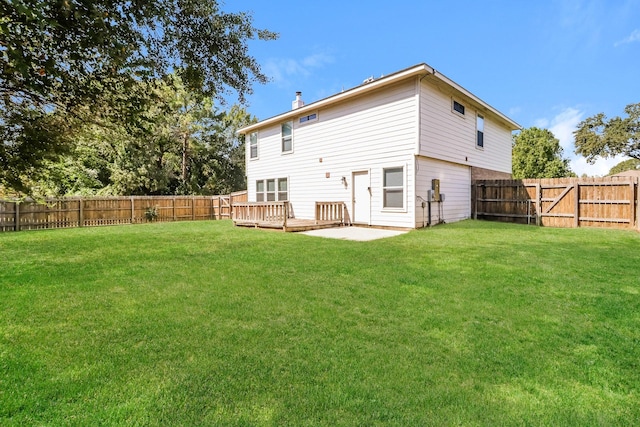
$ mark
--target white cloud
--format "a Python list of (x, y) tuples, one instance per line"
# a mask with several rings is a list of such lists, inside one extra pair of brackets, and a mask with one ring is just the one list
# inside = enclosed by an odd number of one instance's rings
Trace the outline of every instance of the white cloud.
[(614, 47), (617, 47), (621, 45), (636, 42), (640, 42), (640, 29), (635, 29), (629, 36), (615, 43), (614, 42)]
[(291, 78), (301, 76), (305, 77), (311, 75), (314, 69), (321, 68), (327, 64), (334, 62), (334, 58), (327, 54), (321, 53), (313, 54), (301, 59), (281, 58), (275, 58), (267, 60), (263, 68), (266, 74), (271, 77), (274, 82), (279, 83), (283, 83)]
[(605, 176), (613, 166), (626, 158), (619, 156), (613, 158), (599, 159), (593, 164), (587, 163), (584, 157), (575, 154), (574, 138), (573, 133), (586, 113), (576, 108), (569, 107), (562, 110), (551, 119), (541, 118), (534, 122), (535, 126), (549, 129), (559, 141), (564, 151), (563, 157), (570, 159), (570, 169), (579, 176), (585, 174), (589, 176)]
[(549, 130), (558, 138), (566, 156), (574, 151), (574, 144), (573, 131), (577, 129), (577, 125), (582, 119), (584, 113), (577, 109), (573, 108), (565, 108), (551, 120)]

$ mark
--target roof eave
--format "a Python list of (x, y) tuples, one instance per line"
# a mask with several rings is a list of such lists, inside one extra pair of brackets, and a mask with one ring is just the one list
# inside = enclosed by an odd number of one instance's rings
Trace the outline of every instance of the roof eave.
[(448, 85), (472, 100), (485, 108), (500, 119), (511, 128), (512, 131), (518, 130), (522, 129), (522, 126), (505, 115), (466, 89), (447, 77), (447, 76), (435, 70), (434, 69), (433, 75), (441, 80)]
[(237, 131), (238, 134), (246, 134), (261, 128), (288, 120), (294, 117), (301, 116), (308, 112), (312, 112), (320, 108), (364, 94), (414, 76), (430, 74), (436, 70), (426, 64), (421, 64), (380, 78), (368, 83), (364, 83), (353, 88), (303, 106), (272, 117), (251, 125), (242, 128)]

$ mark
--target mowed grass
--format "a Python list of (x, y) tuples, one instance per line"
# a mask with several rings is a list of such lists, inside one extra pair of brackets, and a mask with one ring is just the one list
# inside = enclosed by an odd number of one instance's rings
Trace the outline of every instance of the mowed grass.
[(472, 221), (446, 225), (372, 242), (353, 242), (233, 227), (229, 221), (159, 224), (0, 234), (0, 425), (229, 425), (233, 426), (448, 425), (613, 425), (628, 426), (640, 423), (640, 235), (634, 232), (587, 229), (555, 229)]

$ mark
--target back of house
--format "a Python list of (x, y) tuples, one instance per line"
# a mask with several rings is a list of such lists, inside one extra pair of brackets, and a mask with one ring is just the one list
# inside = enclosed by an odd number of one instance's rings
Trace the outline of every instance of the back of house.
[(451, 222), (471, 217), (471, 177), (509, 178), (511, 171), (511, 134), (519, 125), (425, 63), (377, 79), (368, 79), (357, 87), (306, 105), (298, 92), (290, 111), (243, 128), (239, 132), (246, 135), (246, 166), (249, 202), (289, 201), (289, 215), (302, 219), (315, 219), (317, 202), (343, 202), (348, 222), (361, 225), (396, 228), (417, 228), (442, 221)]

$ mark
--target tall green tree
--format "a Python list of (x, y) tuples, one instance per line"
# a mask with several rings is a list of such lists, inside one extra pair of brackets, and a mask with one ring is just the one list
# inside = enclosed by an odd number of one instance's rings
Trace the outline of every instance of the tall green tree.
[(560, 144), (551, 131), (535, 127), (531, 127), (521, 131), (518, 135), (514, 136), (512, 148), (512, 171), (513, 177), (517, 179), (534, 178), (555, 178), (571, 176), (575, 176), (569, 166), (569, 160), (562, 157), (563, 150)]
[(640, 170), (640, 159), (627, 159), (617, 164), (611, 168), (608, 175), (612, 175), (623, 172), (631, 170)]
[(170, 83), (158, 83), (151, 88), (158, 101), (146, 114), (157, 117), (155, 121), (147, 126), (146, 132), (130, 134), (126, 127), (111, 123), (107, 126), (88, 124), (78, 131), (73, 149), (59, 160), (46, 162), (42, 169), (44, 174), (34, 187), (43, 195), (112, 194), (116, 195), (175, 194), (220, 194), (244, 188), (244, 166), (243, 145), (236, 132), (239, 128), (257, 121), (241, 107), (234, 104), (227, 112), (218, 112), (214, 108), (212, 99), (190, 93), (183, 86), (179, 77), (173, 76)]
[(242, 103), (254, 84), (268, 81), (257, 62), (248, 52), (248, 41), (253, 39), (270, 40), (278, 37), (275, 33), (253, 27), (253, 15), (243, 12), (226, 14), (215, 0), (108, 1), (103, 0), (1, 0), (0, 5), (0, 135), (3, 139), (0, 148), (0, 184), (21, 190), (28, 190), (30, 179), (20, 179), (26, 175), (35, 179), (41, 162), (71, 150), (75, 124), (95, 123), (103, 126), (114, 123), (127, 127), (129, 132), (144, 131), (146, 125), (155, 118), (144, 113), (155, 102), (152, 93), (137, 83), (144, 82), (154, 83), (176, 69), (188, 91), (199, 95), (221, 99), (235, 92)]
[(602, 112), (590, 117), (579, 123), (578, 128), (574, 133), (576, 153), (584, 156), (588, 162), (593, 163), (597, 159), (623, 155), (640, 161), (640, 103), (627, 105), (625, 109), (626, 117), (615, 117), (608, 119)]

